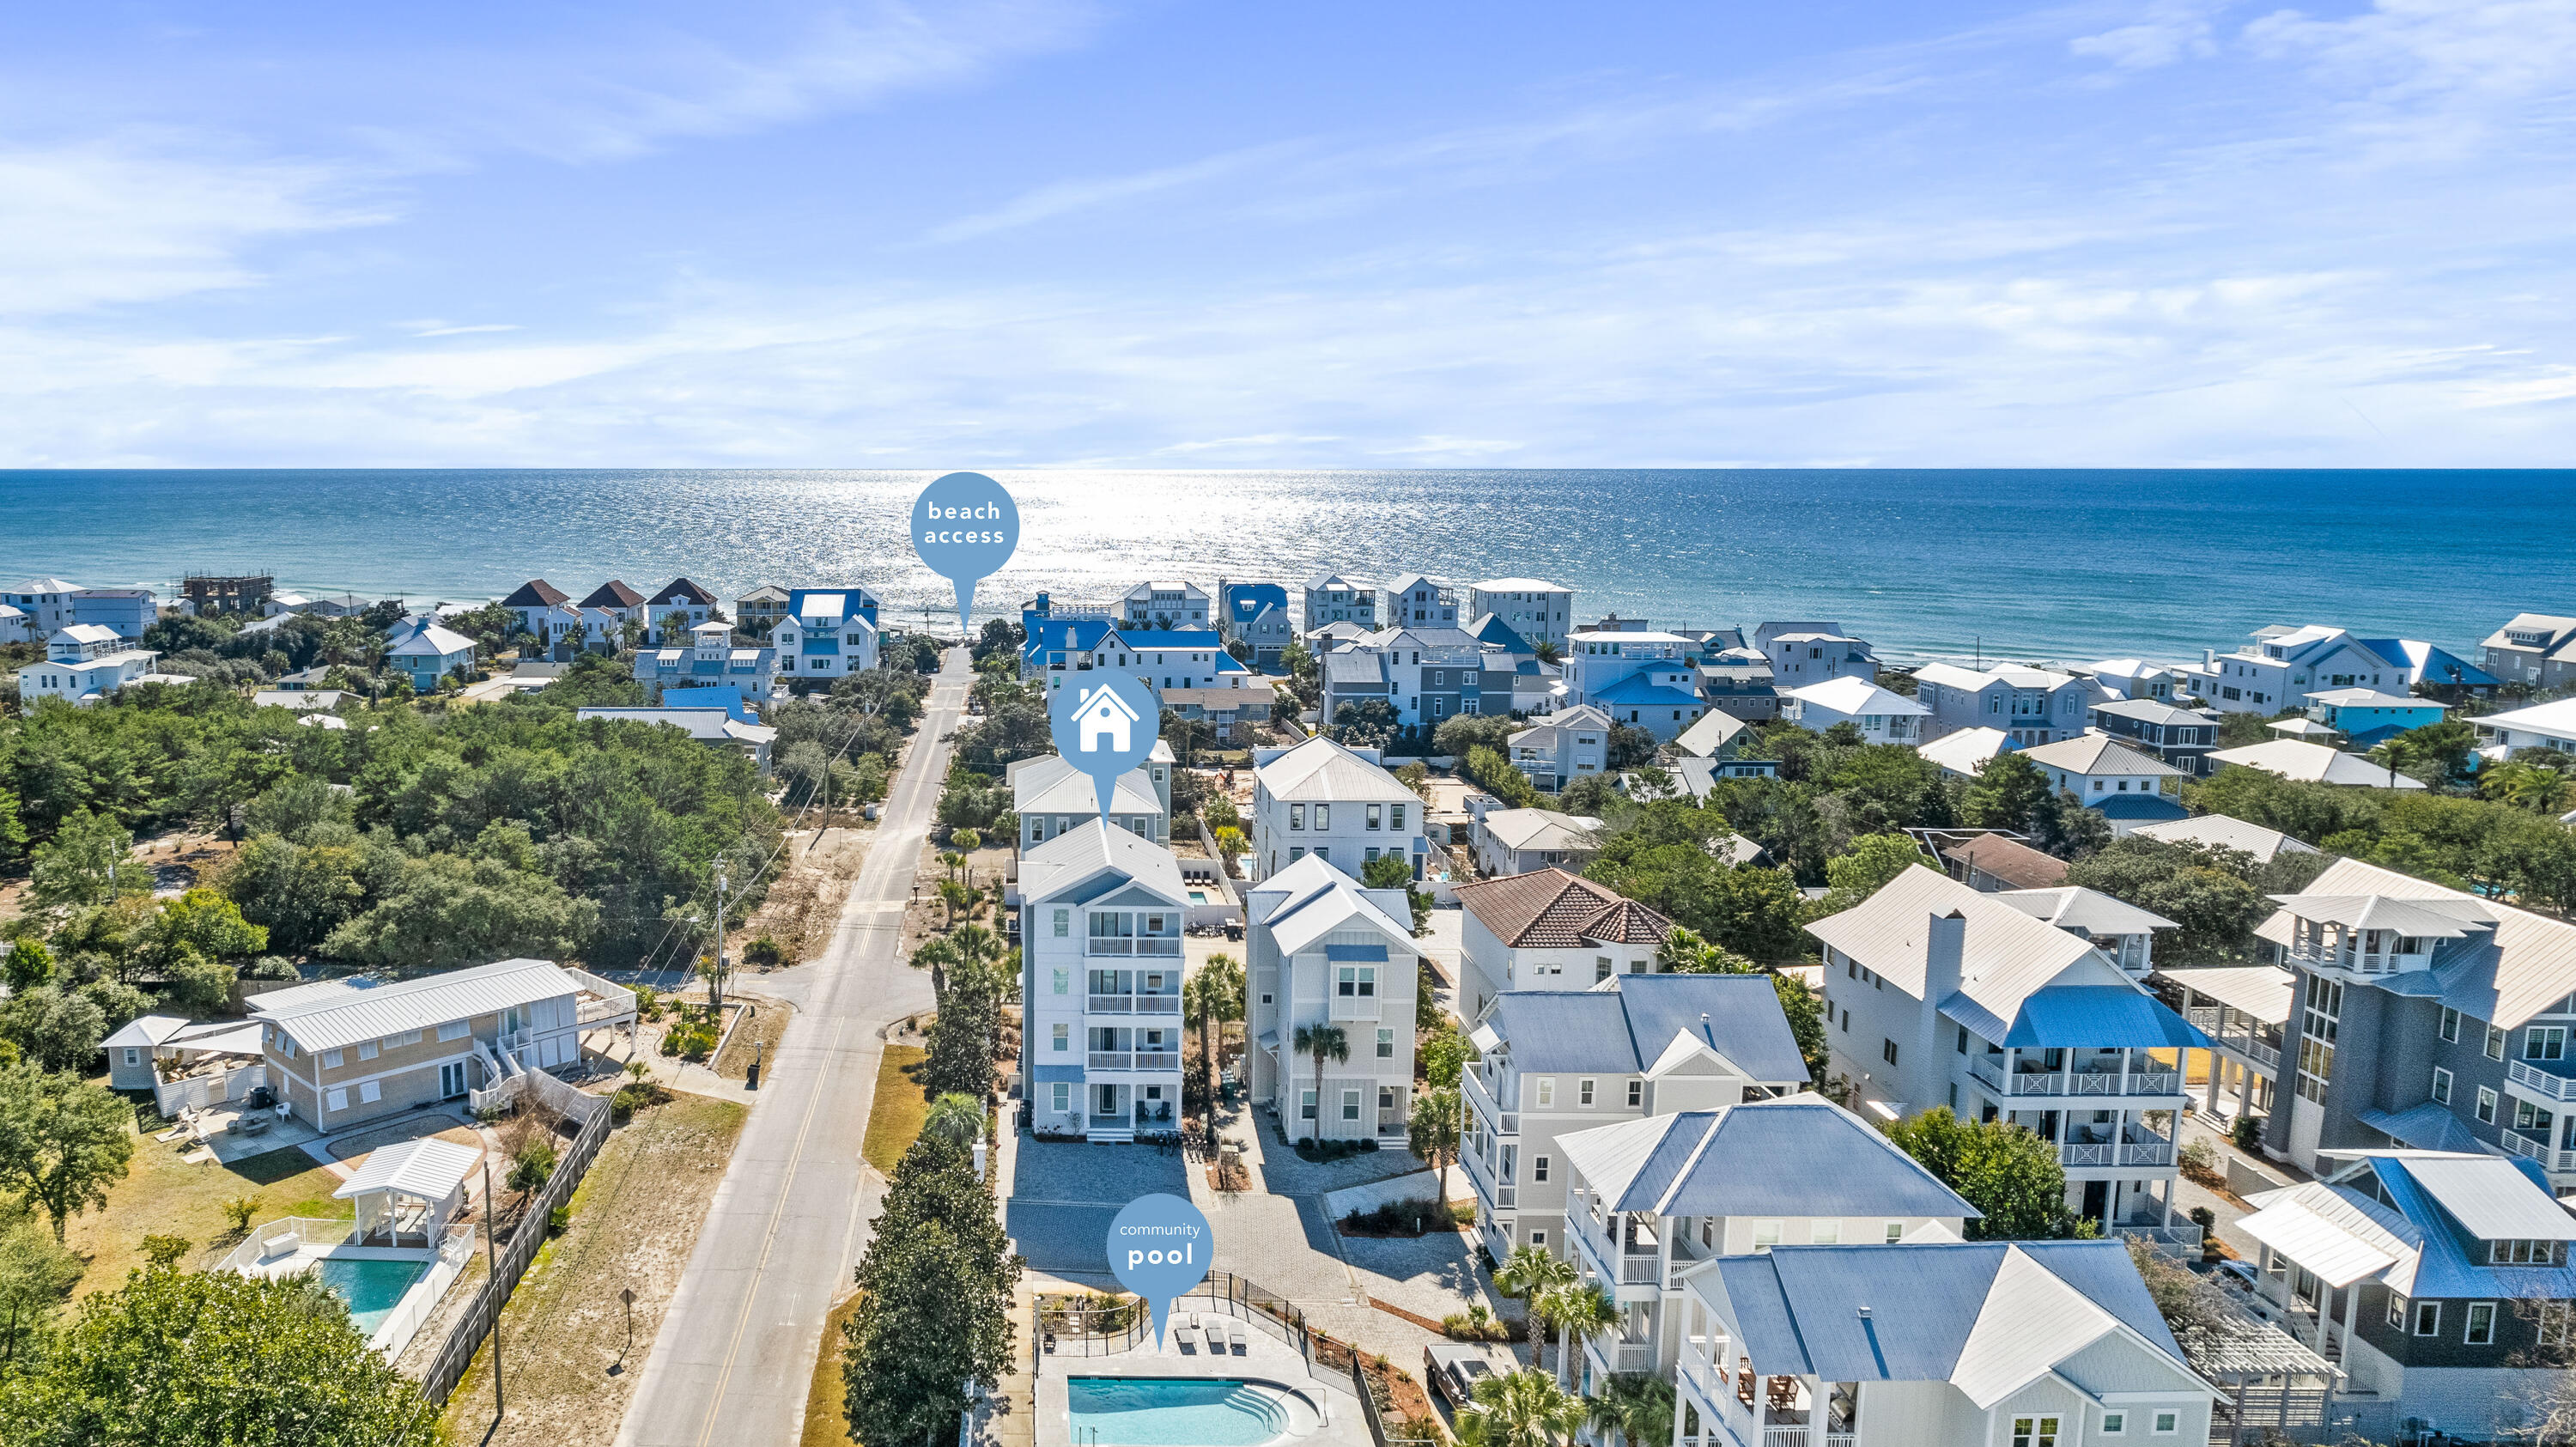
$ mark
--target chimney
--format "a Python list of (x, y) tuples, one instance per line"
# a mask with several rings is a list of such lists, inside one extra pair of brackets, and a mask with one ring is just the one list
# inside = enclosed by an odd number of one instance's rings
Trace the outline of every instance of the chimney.
[(2204, 647), (2204, 667), (2215, 670), (2217, 656), (2214, 647)]
[(1928, 918), (1924, 1002), (1927, 1016), (1960, 987), (1963, 978), (1965, 921), (1963, 915), (1954, 910), (1945, 915), (1933, 915)]

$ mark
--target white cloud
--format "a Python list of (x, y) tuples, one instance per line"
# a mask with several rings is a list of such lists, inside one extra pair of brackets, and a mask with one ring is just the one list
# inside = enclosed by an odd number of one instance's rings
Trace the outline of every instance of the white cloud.
[(2167, 0), (2148, 6), (2145, 17), (2134, 23), (2070, 40), (2069, 49), (2076, 55), (2104, 60), (2117, 69), (2132, 71), (2160, 68), (2187, 58), (2207, 59), (2219, 51), (2209, 13), (2215, 7), (2192, 0)]

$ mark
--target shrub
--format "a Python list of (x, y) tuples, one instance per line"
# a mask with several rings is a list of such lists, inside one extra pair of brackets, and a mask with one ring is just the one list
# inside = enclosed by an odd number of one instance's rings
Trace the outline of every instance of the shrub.
[(220, 1205), (231, 1232), (237, 1236), (247, 1234), (257, 1207), (257, 1199), (249, 1194), (225, 1199)]
[(554, 1206), (548, 1214), (547, 1233), (549, 1237), (560, 1236), (567, 1228), (572, 1214), (570, 1205), (567, 1203)]
[(785, 946), (771, 935), (765, 933), (745, 947), (743, 957), (746, 963), (758, 967), (776, 967), (788, 962), (789, 955)]
[(172, 1268), (188, 1253), (193, 1244), (187, 1237), (147, 1234), (142, 1241), (142, 1250), (153, 1268)]
[(661, 1017), (660, 993), (651, 986), (639, 985), (634, 988), (639, 1019), (649, 1022), (658, 1022)]
[(2250, 1153), (2259, 1152), (2264, 1123), (2263, 1118), (2246, 1113), (2238, 1116), (2231, 1130), (2231, 1141), (2240, 1149)]
[(2210, 1141), (2200, 1136), (2185, 1141), (2178, 1153), (2178, 1162), (2184, 1174), (2203, 1181), (2215, 1181), (2220, 1179), (2217, 1153)]
[(713, 1025), (701, 1021), (674, 1024), (664, 1035), (661, 1050), (664, 1055), (676, 1055), (690, 1062), (703, 1061), (715, 1049), (718, 1038)]

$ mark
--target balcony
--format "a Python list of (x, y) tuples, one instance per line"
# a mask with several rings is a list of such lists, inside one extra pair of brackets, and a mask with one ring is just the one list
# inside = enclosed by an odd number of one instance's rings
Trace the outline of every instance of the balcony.
[(1381, 1018), (1382, 1011), (1380, 998), (1374, 995), (1344, 995), (1336, 994), (1329, 999), (1329, 1019), (1373, 1021)]
[(1129, 1051), (1094, 1051), (1088, 1053), (1088, 1068), (1093, 1069), (1117, 1069), (1122, 1070), (1134, 1068), (1135, 1054)]
[(1110, 1051), (1092, 1050), (1087, 1053), (1088, 1068), (1095, 1070), (1177, 1070), (1180, 1066), (1180, 1053), (1174, 1050), (1156, 1050)]
[(2133, 1064), (2125, 1073), (2117, 1067), (2085, 1066), (2050, 1070), (2033, 1061), (2014, 1060), (2007, 1069), (2007, 1057), (1984, 1055), (1971, 1059), (1970, 1075), (1996, 1094), (2008, 1097), (2070, 1097), (2171, 1096), (2182, 1091), (2180, 1071), (2151, 1060)]
[(2502, 1142), (2506, 1151), (2515, 1156), (2531, 1159), (2540, 1165), (2545, 1172), (2556, 1173), (2576, 1171), (2576, 1150), (2553, 1150), (2544, 1143), (2511, 1129), (2502, 1131)]
[(1180, 997), (1176, 994), (1092, 994), (1087, 996), (1086, 1009), (1091, 1013), (1177, 1015), (1180, 1011)]
[(1652, 1372), (1655, 1367), (1655, 1349), (1652, 1341), (1596, 1340), (1586, 1344), (1586, 1351), (1608, 1371), (1614, 1373), (1633, 1373)]
[(1490, 1210), (1516, 1210), (1516, 1183), (1497, 1181), (1494, 1169), (1475, 1151), (1462, 1151), (1460, 1158), (1478, 1195), (1484, 1200)]
[(2559, 1102), (2576, 1101), (2576, 1077), (2554, 1075), (2535, 1068), (2520, 1060), (2509, 1060), (2507, 1064), (2508, 1079), (2510, 1083), (2543, 1098)]
[(1516, 1136), (1518, 1132), (1518, 1112), (1503, 1110), (1486, 1089), (1477, 1070), (1463, 1071), (1461, 1076), (1467, 1100), (1488, 1129), (1501, 1136)]
[(2076, 1137), (2061, 1143), (2061, 1162), (2066, 1167), (2165, 1167), (2175, 1164), (2175, 1147), (2172, 1141), (2144, 1132), (2133, 1132), (2119, 1140), (2092, 1141)]
[(1181, 953), (1181, 940), (1176, 937), (1147, 936), (1130, 938), (1110, 937), (1090, 937), (1086, 943), (1086, 955), (1094, 957), (1178, 957)]

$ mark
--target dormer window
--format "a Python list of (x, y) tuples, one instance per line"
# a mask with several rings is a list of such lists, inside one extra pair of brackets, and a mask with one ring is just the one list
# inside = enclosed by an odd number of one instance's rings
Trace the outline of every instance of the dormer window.
[(2565, 1264), (2565, 1243), (2551, 1240), (2491, 1240), (2489, 1257), (2490, 1264), (2507, 1265), (2561, 1266)]

